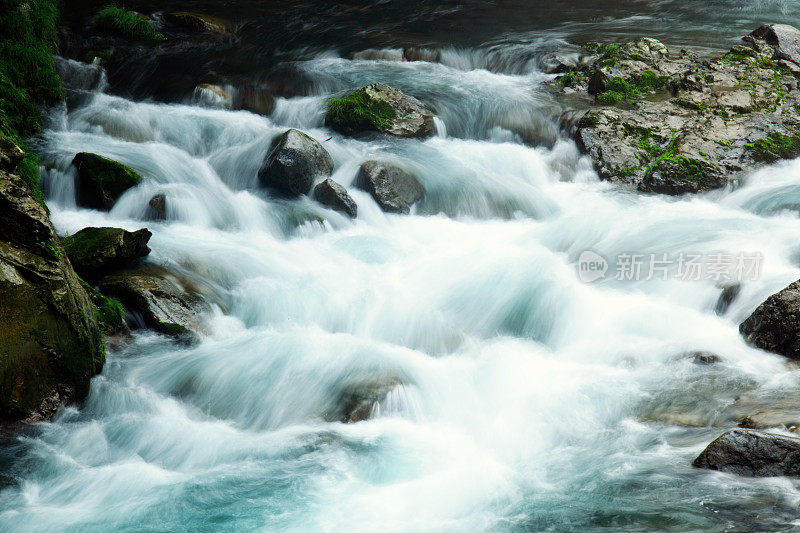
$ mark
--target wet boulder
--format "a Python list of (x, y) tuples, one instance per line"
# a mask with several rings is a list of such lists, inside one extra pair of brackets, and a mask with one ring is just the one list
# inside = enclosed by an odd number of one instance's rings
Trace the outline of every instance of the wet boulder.
[(136, 171), (125, 165), (106, 157), (86, 152), (80, 152), (74, 157), (72, 164), (77, 168), (77, 203), (81, 206), (101, 210), (110, 210), (114, 204), (124, 192), (140, 183), (142, 178)]
[(800, 476), (800, 438), (798, 438), (746, 429), (735, 429), (724, 434), (712, 442), (692, 463), (695, 467), (720, 471), (748, 477)]
[[(38, 421), (52, 416), (59, 406), (82, 399), (88, 393), (90, 378), (101, 371), (105, 360), (105, 353), (93, 305), (61, 248), (54, 230), (43, 207), (37, 202), (26, 183), (13, 172), (13, 167), (4, 163), (0, 175), (0, 318), (0, 422), (10, 420)], [(12, 154), (0, 157), (0, 161), (17, 158)]]
[(145, 228), (132, 232), (120, 228), (104, 227), (87, 227), (63, 239), (62, 244), (74, 268), (83, 276), (89, 278), (96, 278), (115, 270), (130, 266), (133, 262), (149, 254), (151, 249), (146, 245), (153, 234)]
[(203, 332), (203, 315), (212, 309), (207, 302), (183, 280), (163, 269), (149, 267), (120, 272), (103, 279), (99, 287), (103, 294), (118, 299), (133, 318), (133, 322), (163, 334), (189, 341), (196, 341)]
[(330, 155), (319, 142), (304, 133), (294, 129), (290, 129), (274, 140), (258, 174), (261, 185), (287, 197), (295, 197), (309, 193), (316, 178), (321, 177), (325, 178), (331, 175), (334, 165), (333, 160)]
[(763, 350), (779, 354), (792, 359), (800, 359), (800, 281), (797, 281), (777, 293), (772, 295), (753, 312), (739, 327), (740, 332), (751, 345)]
[(413, 174), (394, 164), (377, 161), (367, 161), (361, 165), (355, 182), (356, 186), (370, 193), (382, 210), (391, 213), (397, 213), (408, 214), (411, 206), (423, 197), (425, 190), (417, 178)]
[(393, 87), (379, 83), (366, 86), (342, 97), (334, 97), (329, 100), (325, 121), (327, 126), (345, 135), (353, 135), (370, 131), (376, 131), (400, 137), (427, 137), (435, 134), (434, 115), (423, 103)]
[(357, 215), (357, 206), (355, 202), (344, 187), (331, 179), (327, 178), (315, 186), (313, 193), (315, 200), (321, 204), (331, 208), (331, 209), (342, 212), (354, 219)]

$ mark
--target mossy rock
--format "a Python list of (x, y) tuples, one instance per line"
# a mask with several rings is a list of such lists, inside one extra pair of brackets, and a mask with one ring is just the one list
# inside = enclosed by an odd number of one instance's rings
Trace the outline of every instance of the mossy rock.
[(355, 135), (363, 132), (376, 131), (401, 137), (427, 137), (433, 135), (435, 128), (432, 112), (421, 102), (397, 89), (384, 84), (372, 84), (352, 92), (342, 97), (334, 97), (328, 100), (325, 122), (327, 126), (345, 135)]
[(92, 278), (100, 276), (116, 269), (125, 268), (138, 259), (144, 257), (150, 253), (150, 248), (146, 245), (152, 235), (150, 231), (145, 228), (132, 232), (120, 228), (106, 227), (88, 227), (63, 239), (62, 244), (74, 268), (82, 275)]
[(27, 227), (30, 238), (21, 240), (9, 231), (0, 240), (0, 332), (0, 420), (40, 420), (51, 416), (59, 405), (79, 400), (87, 394), (91, 377), (102, 370), (105, 359), (105, 352), (93, 305), (61, 249), (46, 213), (19, 177), (0, 171), (0, 197), (4, 206), (0, 211), (0, 227), (22, 231)]
[(117, 299), (106, 297), (91, 285), (79, 277), (78, 279), (89, 297), (95, 309), (95, 313), (99, 327), (107, 335), (111, 335), (128, 332), (124, 317), (125, 313), (122, 305)]
[(72, 162), (78, 170), (77, 187), (77, 203), (81, 206), (101, 210), (110, 210), (124, 192), (140, 183), (142, 178), (137, 172), (125, 165), (109, 158), (92, 153), (82, 152), (76, 155)]

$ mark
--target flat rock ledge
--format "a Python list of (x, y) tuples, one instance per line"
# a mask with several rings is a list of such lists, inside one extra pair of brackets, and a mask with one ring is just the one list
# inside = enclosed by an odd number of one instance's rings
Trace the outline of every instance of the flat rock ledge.
[(800, 92), (797, 85), (800, 72), (800, 50), (796, 45), (800, 31), (785, 24), (761, 27), (743, 39), (743, 44), (718, 57), (703, 58), (691, 52), (670, 50), (657, 40), (646, 38), (623, 44), (587, 44), (576, 67), (552, 81), (552, 89), (563, 97), (584, 102), (590, 108), (578, 122), (575, 136), (580, 148), (593, 159), (600, 177), (646, 192), (676, 195), (699, 192), (724, 187), (762, 164), (800, 155)]

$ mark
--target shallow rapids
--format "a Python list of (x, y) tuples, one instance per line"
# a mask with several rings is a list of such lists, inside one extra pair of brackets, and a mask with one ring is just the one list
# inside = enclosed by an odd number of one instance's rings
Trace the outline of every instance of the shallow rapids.
[[(664, 530), (780, 529), (797, 520), (800, 486), (785, 479), (747, 479), (690, 468), (691, 459), (728, 426), (721, 414), (741, 396), (800, 395), (800, 371), (776, 357), (747, 347), (737, 326), (767, 296), (800, 277), (800, 161), (781, 163), (750, 176), (741, 188), (682, 198), (640, 195), (600, 181), (555, 119), (560, 109), (538, 86), (546, 77), (534, 68), (508, 75), (462, 65), (349, 61), (325, 54), (301, 65), (315, 85), (314, 96), (280, 99), (271, 118), (196, 105), (133, 102), (95, 90), (69, 111), (56, 111), (37, 148), (48, 166), (44, 182), (54, 223), (62, 235), (90, 225), (152, 230), (150, 262), (167, 266), (197, 284), (215, 305), (207, 335), (198, 346), (185, 347), (152, 333), (136, 332), (134, 344), (111, 352), (83, 407), (68, 409), (2, 447), (8, 452), (0, 462), (0, 530), (82, 531), (273, 530), (299, 531)], [(429, 102), (439, 117), (439, 135), (428, 140), (346, 139), (322, 126), (326, 97), (379, 78)], [(271, 139), (293, 126), (320, 140), (336, 162), (333, 179), (348, 187), (360, 208), (354, 222), (305, 198), (293, 201), (272, 198), (257, 186), (257, 172)], [(587, 284), (578, 277), (578, 260), (587, 249), (610, 261), (624, 254), (762, 254), (759, 276), (745, 281), (739, 296), (723, 314), (715, 312), (722, 288), (715, 279), (680, 281), (673, 262), (664, 279), (617, 279), (613, 264), (606, 277)], [(77, 151), (93, 151), (127, 163), (146, 177), (141, 185), (127, 192), (108, 214), (76, 208), (71, 160)], [(428, 193), (409, 216), (383, 214), (368, 194), (350, 187), (362, 161), (376, 158), (399, 162), (416, 172)], [(367, 421), (350, 424), (325, 421), (347, 387), (387, 380), (400, 381)], [(166, 222), (142, 222), (148, 201), (155, 193), (167, 196)], [(700, 350), (720, 355), (721, 363), (701, 366), (685, 354)]]

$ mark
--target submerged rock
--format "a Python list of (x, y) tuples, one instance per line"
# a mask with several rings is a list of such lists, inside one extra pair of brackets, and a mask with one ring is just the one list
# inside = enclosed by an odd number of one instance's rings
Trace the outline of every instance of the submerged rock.
[[(105, 353), (93, 306), (59, 244), (54, 230), (43, 207), (35, 200), (29, 188), (20, 177), (10, 172), (14, 168), (4, 163), (0, 175), (0, 318), (0, 420), (19, 420), (36, 421), (50, 417), (60, 405), (82, 399), (88, 392), (90, 379), (103, 368)], [(0, 161), (15, 159), (16, 150), (9, 156), (0, 157)]]
[(114, 204), (124, 192), (140, 183), (142, 178), (138, 173), (129, 167), (111, 159), (93, 153), (81, 152), (74, 157), (72, 163), (77, 169), (78, 173), (76, 186), (77, 190), (77, 202), (79, 206), (102, 210), (110, 210)]
[(188, 340), (196, 340), (203, 331), (202, 315), (210, 311), (210, 305), (206, 303), (200, 295), (189, 288), (178, 278), (165, 270), (151, 267), (125, 271), (106, 277), (100, 284), (100, 289), (103, 294), (117, 298), (129, 312), (142, 321), (144, 325), (160, 333)]
[(334, 165), (333, 160), (330, 155), (319, 142), (304, 133), (294, 129), (290, 129), (275, 139), (259, 171), (258, 176), (261, 185), (274, 190), (280, 194), (291, 198), (309, 193), (316, 177), (327, 177), (331, 175)]
[(156, 194), (148, 201), (148, 208), (144, 218), (147, 220), (161, 221), (166, 219), (166, 196), (163, 194)]
[(264, 88), (248, 86), (239, 88), (236, 92), (233, 102), (234, 109), (241, 110), (245, 110), (257, 114), (267, 116), (271, 114), (275, 107), (275, 99), (271, 92)]
[[(780, 48), (780, 40), (765, 41), (756, 35), (768, 36), (766, 32), (753, 32), (748, 46), (735, 46), (726, 55), (705, 59), (685, 51), (673, 52), (654, 39), (644, 39), (619, 45), (587, 44), (580, 66), (558, 78), (552, 85), (555, 91), (565, 95), (581, 95), (591, 108), (579, 122), (575, 136), (580, 148), (592, 158), (601, 178), (632, 186), (641, 191), (674, 195), (699, 192), (719, 188), (751, 171), (761, 163), (800, 155), (800, 94), (797, 80), (786, 62), (774, 59), (787, 55)], [(793, 35), (797, 30), (787, 27), (780, 30)]]
[(357, 206), (355, 202), (344, 187), (331, 179), (327, 178), (315, 186), (314, 191), (314, 197), (319, 203), (337, 211), (343, 212), (352, 218), (357, 217)]
[(376, 161), (367, 161), (361, 165), (358, 176), (355, 181), (356, 186), (370, 193), (382, 210), (387, 212), (407, 214), (411, 206), (422, 198), (425, 191), (419, 181), (413, 174), (394, 164)]
[(800, 359), (800, 281), (797, 281), (777, 293), (772, 295), (753, 312), (739, 327), (740, 333), (744, 335), (747, 342), (760, 349), (782, 355), (794, 359)]
[(64, 238), (62, 244), (75, 269), (83, 276), (92, 278), (100, 276), (114, 270), (127, 267), (137, 259), (144, 257), (150, 253), (150, 248), (146, 245), (153, 234), (145, 228), (132, 232), (120, 228), (102, 227), (87, 227), (74, 234)]
[(393, 87), (379, 83), (361, 88), (343, 97), (329, 100), (325, 121), (327, 126), (345, 135), (352, 135), (368, 131), (377, 131), (401, 137), (428, 137), (435, 133), (434, 115), (423, 103)]
[(386, 377), (373, 381), (368, 381), (351, 385), (342, 390), (337, 403), (337, 408), (332, 412), (327, 414), (326, 419), (330, 421), (337, 421), (345, 423), (354, 423), (367, 420), (372, 416), (374, 411), (386, 398), (389, 393), (401, 385), (400, 379), (393, 377)]
[(737, 429), (725, 433), (710, 444), (693, 462), (693, 466), (750, 477), (800, 476), (800, 439), (786, 436), (745, 429)]

